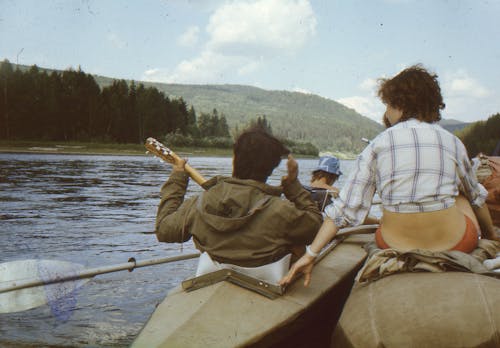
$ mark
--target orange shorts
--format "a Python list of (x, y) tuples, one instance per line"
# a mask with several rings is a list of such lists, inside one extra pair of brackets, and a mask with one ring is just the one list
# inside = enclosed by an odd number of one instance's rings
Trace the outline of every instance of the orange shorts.
[[(470, 253), (472, 251), (477, 248), (478, 242), (478, 233), (476, 228), (471, 219), (467, 216), (465, 216), (466, 220), (466, 229), (463, 237), (461, 241), (454, 247), (449, 250), (456, 250), (461, 251), (466, 253)], [(378, 247), (382, 249), (386, 249), (391, 247), (383, 240), (381, 233), (381, 228), (379, 227), (376, 231), (375, 236), (375, 240)]]

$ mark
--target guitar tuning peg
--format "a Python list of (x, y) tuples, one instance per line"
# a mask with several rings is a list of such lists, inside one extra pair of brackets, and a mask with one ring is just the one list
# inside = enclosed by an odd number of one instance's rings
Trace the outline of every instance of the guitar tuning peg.
[(145, 152), (146, 156), (147, 155), (151, 153), (148, 151)]

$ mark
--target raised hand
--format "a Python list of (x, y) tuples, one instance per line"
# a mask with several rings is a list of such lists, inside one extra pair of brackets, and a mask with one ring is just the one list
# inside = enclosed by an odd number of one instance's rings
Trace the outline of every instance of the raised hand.
[(289, 184), (296, 180), (298, 176), (298, 164), (291, 154), (289, 154), (288, 157), (287, 164), (287, 168), (288, 174), (282, 178), (282, 184)]
[(179, 157), (174, 159), (173, 167), (173, 171), (176, 171), (181, 172), (185, 171), (185, 167), (187, 162), (187, 160)]

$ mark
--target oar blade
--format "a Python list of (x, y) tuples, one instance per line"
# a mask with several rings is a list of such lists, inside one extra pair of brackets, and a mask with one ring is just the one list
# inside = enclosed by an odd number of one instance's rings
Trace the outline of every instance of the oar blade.
[[(61, 283), (45, 284), (38, 286), (10, 291), (4, 293), (0, 293), (0, 313), (7, 313), (23, 311), (37, 307), (45, 304), (49, 304), (52, 310), (59, 310), (59, 307), (70, 305), (76, 302), (77, 290), (90, 279), (79, 279)], [(54, 279), (61, 275), (76, 274), (83, 268), (81, 265), (63, 261), (45, 260), (19, 260), (0, 264), (0, 285), (13, 285), (21, 281), (32, 280), (38, 280), (45, 282), (49, 279)]]

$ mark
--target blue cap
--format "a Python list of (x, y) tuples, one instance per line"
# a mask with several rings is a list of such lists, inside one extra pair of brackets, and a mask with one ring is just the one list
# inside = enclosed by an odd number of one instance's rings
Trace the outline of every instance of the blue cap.
[(335, 157), (331, 156), (325, 156), (320, 158), (318, 166), (316, 169), (340, 176), (342, 173), (340, 170), (340, 164), (339, 160)]

